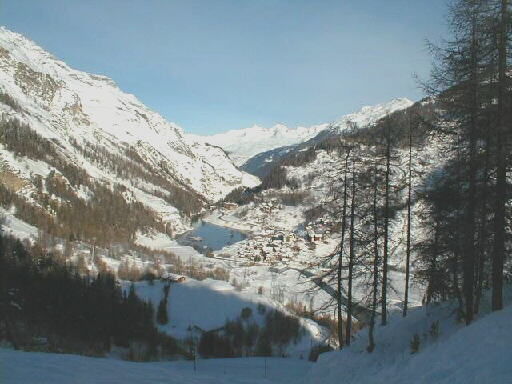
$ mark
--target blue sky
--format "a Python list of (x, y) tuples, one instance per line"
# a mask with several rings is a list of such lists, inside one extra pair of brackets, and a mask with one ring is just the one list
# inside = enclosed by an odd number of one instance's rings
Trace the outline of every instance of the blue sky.
[(414, 72), (424, 78), (428, 76), (431, 60), (425, 48), (425, 39), (438, 41), (444, 31), (446, 0), (129, 0), (0, 0), (0, 23), (15, 31), (23, 34), (75, 68), (112, 77), (123, 90), (134, 94), (147, 105), (183, 127), (187, 132), (205, 134), (246, 127), (256, 124), (267, 126), (278, 123), (307, 125), (331, 121), (362, 106), (383, 102), (396, 97), (408, 97), (415, 100), (423, 96), (413, 77)]

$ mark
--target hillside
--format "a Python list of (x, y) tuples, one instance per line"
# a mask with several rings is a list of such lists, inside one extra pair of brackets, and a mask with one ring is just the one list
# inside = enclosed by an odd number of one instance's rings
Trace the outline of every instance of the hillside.
[[(376, 328), (378, 340), (374, 353), (370, 354), (366, 353), (367, 341), (367, 331), (360, 332), (352, 346), (340, 352), (332, 352), (321, 356), (319, 362), (312, 369), (306, 382), (313, 383), (336, 383), (341, 381), (348, 384), (393, 383), (448, 383), (452, 384), (503, 383), (509, 382), (512, 371), (509, 361), (509, 346), (512, 341), (509, 325), (512, 318), (512, 305), (508, 305), (501, 311), (490, 313), (487, 308), (472, 325), (465, 327), (462, 321), (456, 319), (456, 303), (440, 303), (415, 309), (403, 320), (398, 312), (388, 326)], [(415, 335), (419, 336), (418, 349), (414, 354), (411, 344)], [(506, 299), (510, 303), (510, 296)]]
[[(2, 204), (6, 207), (6, 200), (11, 200), (18, 212), (25, 211), (25, 219), (40, 227), (41, 216), (46, 215), (59, 222), (65, 215), (63, 205), (72, 206), (71, 210), (83, 210), (87, 218), (91, 202), (97, 200), (98, 210), (113, 205), (139, 217), (139, 229), (146, 225), (155, 227), (159, 223), (169, 223), (166, 230), (182, 233), (187, 227), (186, 217), (201, 211), (207, 204), (216, 201), (238, 186), (254, 186), (258, 184), (257, 178), (239, 171), (220, 148), (191, 141), (186, 138), (182, 129), (146, 107), (132, 95), (123, 93), (110, 78), (74, 70), (22, 36), (1, 27), (0, 32), (0, 125), (0, 166), (3, 194), (11, 197), (2, 199)], [(74, 236), (89, 239), (95, 236), (82, 228), (75, 231)], [(125, 228), (129, 235), (133, 237), (133, 228)], [(38, 212), (27, 213), (30, 207)], [(119, 216), (118, 224), (126, 220)]]
[[(193, 363), (184, 361), (152, 363), (132, 363), (113, 359), (101, 359), (78, 356), (23, 352), (0, 349), (0, 378), (11, 384), (24, 383), (46, 383), (66, 383), (70, 381), (93, 383), (120, 383), (127, 384), (150, 380), (174, 383), (269, 383), (282, 384), (289, 383), (308, 384), (321, 383), (332, 384), (341, 382), (349, 384), (390, 383), (445, 383), (458, 384), (503, 383), (508, 382), (512, 373), (509, 362), (509, 346), (512, 341), (509, 325), (512, 320), (512, 306), (508, 306), (502, 311), (481, 316), (472, 326), (464, 327), (453, 315), (455, 306), (447, 303), (416, 309), (404, 320), (399, 316), (393, 317), (390, 326), (378, 328), (378, 345), (373, 355), (366, 352), (366, 331), (360, 332), (352, 346), (341, 351), (324, 354), (315, 365), (299, 359), (262, 358), (198, 360), (197, 371), (193, 371)], [(411, 340), (416, 333), (419, 337), (419, 350), (411, 355)]]
[[(267, 297), (248, 291), (239, 291), (228, 282), (209, 279), (199, 281), (188, 278), (185, 282), (171, 285), (168, 299), (166, 303), (169, 319), (167, 324), (159, 326), (161, 330), (180, 340), (184, 340), (193, 335), (198, 338), (198, 332), (214, 330), (223, 328), (227, 321), (235, 321), (239, 319), (244, 308), (249, 308), (251, 314), (245, 321), (247, 325), (256, 324), (260, 327), (264, 327), (266, 315), (271, 311), (278, 309), (284, 313), (288, 313), (285, 307)], [(292, 342), (284, 346), (282, 353), (295, 358), (307, 358), (312, 345), (322, 344), (329, 336), (327, 330), (319, 326), (311, 320), (301, 319), (301, 325), (304, 329), (304, 333), (296, 343)], [(155, 308), (164, 297), (163, 289), (166, 283), (158, 281), (153, 284), (145, 282), (139, 282), (134, 285), (138, 296), (145, 300), (151, 301)], [(125, 283), (126, 291), (130, 285)]]

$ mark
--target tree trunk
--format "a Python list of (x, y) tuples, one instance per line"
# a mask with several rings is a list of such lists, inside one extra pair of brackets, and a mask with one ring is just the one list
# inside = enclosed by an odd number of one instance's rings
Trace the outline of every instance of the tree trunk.
[(407, 228), (406, 251), (406, 266), (405, 287), (404, 300), (403, 313), (403, 317), (407, 317), (409, 291), (410, 271), (411, 245), (411, 206), (412, 184), (412, 127), (411, 122), (409, 116), (409, 148), (408, 171), (408, 187), (407, 210)]
[(474, 312), (475, 314), (479, 313), (481, 297), (482, 297), (483, 284), (486, 276), (485, 271), (486, 265), (485, 263), (487, 254), (486, 247), (488, 234), (487, 221), (487, 208), (488, 204), (487, 202), (489, 169), (490, 143), (491, 138), (489, 134), (486, 134), (485, 141), (486, 142), (484, 168), (482, 178), (482, 184), (481, 211), (480, 215), (481, 219), (481, 223), (479, 232), (478, 247), (479, 250), (477, 260), (477, 267), (475, 291), (475, 299)]
[(378, 279), (379, 252), (378, 243), (378, 218), (377, 203), (378, 191), (377, 170), (377, 166), (375, 163), (375, 169), (373, 199), (373, 228), (374, 232), (373, 236), (374, 248), (373, 273), (372, 298), (371, 314), (369, 328), (369, 344), (367, 350), (370, 354), (375, 349), (374, 332), (376, 312), (377, 310), (377, 301)]
[(352, 166), (352, 191), (351, 202), (350, 225), (349, 248), (348, 280), (347, 305), (346, 336), (346, 345), (349, 346), (351, 341), (352, 315), (352, 291), (353, 277), (354, 255), (355, 250), (354, 247), (354, 231), (355, 209), (355, 182), (356, 184), (355, 175), (355, 165), (353, 161)]
[(497, 163), (497, 175), (496, 186), (494, 231), (495, 229), (492, 268), (492, 310), (494, 311), (503, 309), (503, 277), (505, 242), (505, 220), (506, 198), (506, 171), (505, 150), (504, 146), (508, 137), (506, 130), (506, 110), (505, 106), (507, 71), (507, 32), (508, 10), (508, 0), (502, 0), (500, 14), (500, 26), (498, 46), (498, 122), (496, 139), (497, 143), (496, 153)]
[(463, 269), (463, 288), (465, 303), (465, 318), (467, 326), (472, 322), (474, 314), (474, 287), (475, 265), (475, 246), (474, 242), (475, 234), (475, 210), (476, 202), (475, 198), (476, 188), (476, 145), (477, 137), (476, 133), (477, 129), (476, 125), (478, 116), (478, 93), (479, 81), (477, 72), (478, 68), (477, 46), (476, 15), (475, 15), (472, 22), (471, 61), (470, 90), (470, 97), (471, 101), (470, 108), (469, 137), (469, 183), (467, 204), (466, 209), (464, 246)]
[(385, 201), (384, 224), (384, 239), (383, 262), (382, 285), (382, 308), (381, 321), (382, 325), (387, 325), (387, 283), (388, 263), (389, 217), (389, 209), (390, 169), (391, 143), (390, 122), (387, 122), (386, 127), (386, 161), (385, 184)]
[(342, 273), (343, 257), (344, 241), (346, 230), (346, 221), (347, 199), (347, 190), (348, 160), (351, 152), (348, 152), (345, 159), (344, 179), (343, 200), (342, 218), (341, 233), (341, 239), (339, 257), (338, 261), (337, 276), (337, 305), (338, 327), (338, 334), (339, 348), (341, 349), (343, 345), (343, 333), (342, 310), (342, 304), (341, 300), (342, 296)]

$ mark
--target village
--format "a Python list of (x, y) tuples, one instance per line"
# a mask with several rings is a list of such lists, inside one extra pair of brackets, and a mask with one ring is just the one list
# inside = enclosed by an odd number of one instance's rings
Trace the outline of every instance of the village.
[[(310, 254), (321, 244), (327, 244), (335, 228), (335, 223), (329, 218), (325, 216), (306, 223), (300, 223), (294, 228), (283, 228), (279, 223), (279, 216), (285, 214), (290, 208), (283, 205), (277, 198), (259, 201), (251, 210), (251, 217), (246, 217), (245, 224), (250, 225), (253, 229), (245, 240), (225, 248), (218, 252), (218, 256), (228, 256), (239, 261), (246, 261), (266, 265), (274, 265), (296, 261), (305, 253)], [(226, 202), (221, 209), (224, 215), (240, 209), (236, 204)]]

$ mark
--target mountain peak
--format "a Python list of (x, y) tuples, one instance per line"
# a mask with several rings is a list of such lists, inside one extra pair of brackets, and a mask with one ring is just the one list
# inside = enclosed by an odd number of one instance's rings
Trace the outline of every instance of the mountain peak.
[(361, 127), (368, 126), (374, 124), (379, 120), (388, 115), (396, 111), (405, 109), (413, 105), (414, 102), (406, 98), (396, 98), (389, 101), (371, 106), (364, 106), (357, 112), (346, 115), (341, 118), (333, 124), (340, 131), (346, 128), (348, 124), (354, 123)]
[(354, 123), (361, 127), (371, 125), (390, 113), (410, 107), (414, 103), (406, 98), (397, 98), (390, 101), (372, 106), (364, 106), (357, 112), (345, 115), (335, 122), (313, 125), (308, 127), (300, 126), (291, 128), (282, 123), (278, 123), (270, 127), (262, 127), (258, 125), (237, 130), (231, 130), (223, 133), (207, 136), (193, 136), (194, 140), (209, 143), (224, 148), (236, 165), (241, 166), (249, 159), (260, 153), (281, 147), (297, 144), (311, 139), (326, 129), (330, 128), (341, 131)]

